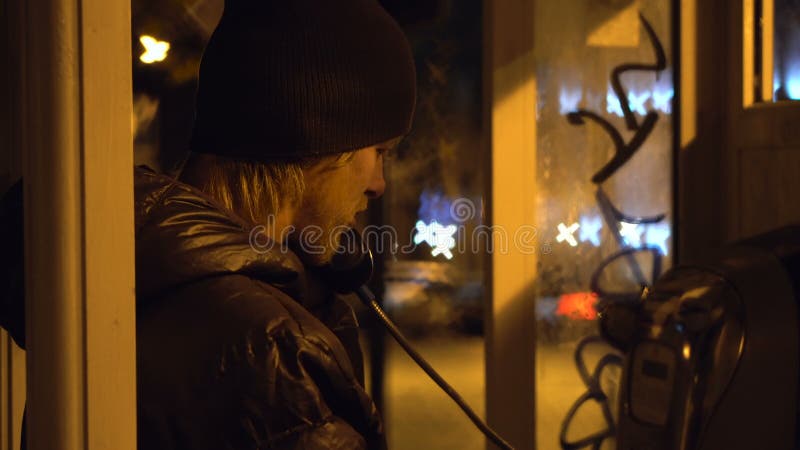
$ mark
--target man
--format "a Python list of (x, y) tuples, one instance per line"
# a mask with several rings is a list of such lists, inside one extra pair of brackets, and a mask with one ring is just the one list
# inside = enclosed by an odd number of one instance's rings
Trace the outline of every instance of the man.
[(350, 307), (321, 281), (344, 229), (384, 190), (383, 157), (409, 131), (415, 100), (415, 74), (410, 48), (401, 30), (375, 0), (227, 0), (222, 18), (209, 42), (201, 64), (191, 153), (177, 181), (141, 167), (135, 173), (139, 449), (383, 449), (386, 445), (379, 415), (363, 386), (363, 371), (355, 317)]
[[(416, 96), (415, 72), (409, 45), (398, 26), (375, 0), (227, 0), (222, 18), (208, 44), (201, 63), (191, 154), (177, 180), (143, 167), (135, 169), (138, 443), (139, 449), (382, 449), (386, 447), (380, 416), (364, 388), (362, 360), (354, 312), (323, 280), (341, 234), (366, 207), (367, 200), (381, 195), (385, 186), (382, 172), (383, 156), (409, 132)], [(21, 188), (18, 184), (0, 205), (0, 216), (8, 253), (1, 280), (6, 287), (0, 300), (0, 323), (24, 349), (23, 241)]]
[[(326, 266), (336, 251), (340, 234), (366, 206), (367, 200), (383, 193), (382, 156), (409, 132), (416, 94), (414, 67), (409, 45), (398, 26), (374, 0), (227, 0), (222, 18), (205, 51), (200, 71), (192, 149), (179, 180), (142, 168), (135, 170), (138, 446), (145, 450), (166, 449), (382, 449), (386, 447), (380, 417), (364, 388), (361, 352), (354, 313), (324, 282)], [(0, 323), (24, 349), (24, 326), (22, 189), (19, 182), (0, 203), (0, 223), (6, 256), (0, 280), (6, 288), (0, 298)]]

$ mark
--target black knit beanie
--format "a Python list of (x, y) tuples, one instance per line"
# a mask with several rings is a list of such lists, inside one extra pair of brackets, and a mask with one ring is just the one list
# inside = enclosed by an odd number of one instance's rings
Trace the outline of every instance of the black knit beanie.
[(191, 143), (191, 151), (263, 161), (296, 158), (344, 152), (374, 145), (409, 132), (416, 98), (416, 81), (414, 64), (409, 44), (399, 26), (375, 0), (226, 0), (224, 13), (205, 50), (200, 67), (195, 120)]

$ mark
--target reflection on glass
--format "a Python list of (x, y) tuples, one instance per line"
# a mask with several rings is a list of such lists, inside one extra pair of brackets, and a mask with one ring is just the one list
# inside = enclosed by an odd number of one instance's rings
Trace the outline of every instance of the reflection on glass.
[(553, 250), (540, 258), (537, 288), (537, 448), (545, 450), (564, 448), (612, 448), (621, 357), (599, 338), (596, 314), (605, 302), (637, 301), (642, 290), (670, 265), (672, 240), (672, 105), (674, 94), (671, 65), (670, 0), (623, 0), (611, 2), (536, 2), (535, 31), (537, 70), (537, 166), (538, 192), (535, 201), (537, 219)]

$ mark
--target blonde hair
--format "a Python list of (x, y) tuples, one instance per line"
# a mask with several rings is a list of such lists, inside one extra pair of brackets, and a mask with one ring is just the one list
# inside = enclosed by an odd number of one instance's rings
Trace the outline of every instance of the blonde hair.
[(347, 152), (331, 156), (313, 157), (295, 161), (277, 161), (268, 163), (230, 158), (209, 154), (192, 153), (187, 160), (180, 176), (181, 180), (196, 187), (226, 208), (254, 224), (266, 224), (271, 216), (276, 216), (284, 207), (297, 205), (301, 202), (306, 186), (305, 174), (312, 168), (320, 168), (323, 172), (342, 166), (353, 158), (354, 152)]

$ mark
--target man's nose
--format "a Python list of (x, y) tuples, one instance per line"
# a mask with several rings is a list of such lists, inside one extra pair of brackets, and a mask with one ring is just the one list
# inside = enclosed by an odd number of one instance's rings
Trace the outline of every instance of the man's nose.
[(383, 173), (383, 164), (377, 164), (372, 177), (368, 186), (366, 192), (367, 197), (373, 199), (380, 197), (384, 193), (386, 185)]

